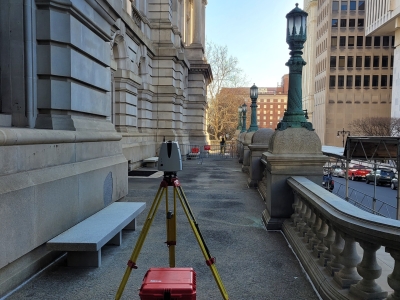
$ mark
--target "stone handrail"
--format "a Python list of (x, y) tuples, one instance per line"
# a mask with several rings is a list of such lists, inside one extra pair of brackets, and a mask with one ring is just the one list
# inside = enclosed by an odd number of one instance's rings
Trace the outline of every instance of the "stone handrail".
[[(287, 182), (294, 192), (294, 214), (284, 222), (283, 231), (317, 289), (323, 299), (400, 299), (400, 221), (386, 218), (371, 214), (355, 207), (304, 177), (295, 176), (288, 179)], [(388, 291), (384, 290), (376, 281), (381, 281), (382, 268), (378, 263), (376, 252), (380, 247), (385, 247), (385, 251), (389, 253), (394, 260), (394, 269), (387, 279)], [(362, 259), (357, 254), (358, 243), (363, 250)]]

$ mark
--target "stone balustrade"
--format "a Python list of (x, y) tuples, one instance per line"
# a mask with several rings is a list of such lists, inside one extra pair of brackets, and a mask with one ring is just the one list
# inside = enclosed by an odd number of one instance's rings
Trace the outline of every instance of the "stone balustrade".
[[(324, 299), (400, 299), (400, 221), (382, 217), (365, 212), (327, 191), (305, 177), (296, 176), (288, 178), (287, 182), (294, 192), (293, 215), (283, 223), (282, 229), (290, 244), (300, 260), (319, 294)], [(387, 259), (395, 262), (393, 268), (388, 267), (386, 263)], [(377, 251), (386, 259), (377, 259)], [(386, 252), (378, 251), (383, 246)]]

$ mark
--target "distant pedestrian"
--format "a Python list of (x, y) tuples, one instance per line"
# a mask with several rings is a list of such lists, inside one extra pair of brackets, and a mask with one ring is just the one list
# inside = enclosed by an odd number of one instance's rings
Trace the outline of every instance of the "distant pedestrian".
[(225, 146), (226, 148), (225, 144), (225, 140), (223, 136), (222, 139), (220, 142), (220, 154), (224, 154), (225, 152)]

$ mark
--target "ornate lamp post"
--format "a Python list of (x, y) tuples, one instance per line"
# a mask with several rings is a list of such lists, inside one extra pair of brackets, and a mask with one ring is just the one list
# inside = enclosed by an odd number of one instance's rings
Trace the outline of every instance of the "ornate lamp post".
[(238, 125), (237, 130), (241, 130), (242, 128), (242, 106), (239, 106), (238, 109)]
[(257, 119), (257, 114), (256, 109), (257, 111), (257, 106), (258, 90), (257, 86), (254, 83), (253, 85), (250, 89), (250, 97), (252, 102), (251, 105), (251, 122), (248, 132), (253, 132), (258, 130)]
[(243, 120), (241, 133), (246, 131), (246, 119), (247, 105), (244, 103), (243, 102), (242, 109), (242, 116)]
[(289, 79), (288, 100), (287, 109), (282, 120), (277, 127), (278, 130), (284, 130), (290, 127), (295, 128), (299, 128), (303, 127), (311, 131), (315, 129), (312, 128), (312, 123), (308, 122), (302, 109), (302, 69), (306, 62), (301, 58), (303, 46), (306, 40), (306, 22), (308, 14), (299, 8), (298, 7), (298, 3), (296, 3), (296, 7), (286, 15), (287, 21), (287, 30), (286, 41), (289, 46), (291, 56), (289, 60), (286, 64), (289, 68)]
[(342, 138), (342, 144), (344, 148), (345, 142), (344, 144), (346, 133), (349, 137), (350, 135), (350, 131), (346, 131), (345, 132), (344, 127), (342, 131), (337, 131), (337, 137), (339, 138), (341, 134)]

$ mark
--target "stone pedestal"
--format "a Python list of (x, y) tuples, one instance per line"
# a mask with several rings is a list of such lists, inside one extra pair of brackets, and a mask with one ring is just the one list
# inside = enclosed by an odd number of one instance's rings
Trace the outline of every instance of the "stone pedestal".
[(243, 132), (239, 134), (238, 139), (238, 155), (239, 153), (238, 161), (239, 163), (243, 163), (244, 151), (244, 138), (246, 134), (246, 132)]
[(250, 152), (249, 145), (251, 144), (252, 138), (255, 132), (248, 132), (244, 135), (243, 144), (243, 153), (242, 172), (249, 174), (250, 158), (251, 153)]
[(274, 130), (267, 128), (262, 128), (255, 132), (252, 138), (252, 143), (248, 147), (250, 151), (249, 172), (248, 182), (248, 186), (252, 188), (258, 188), (258, 182), (263, 178), (263, 172), (265, 168), (261, 161), (261, 157), (264, 152), (268, 151), (269, 141), (273, 134), (274, 134)]
[(262, 214), (264, 224), (268, 230), (280, 230), (284, 220), (290, 217), (293, 212), (292, 205), (294, 201), (294, 196), (291, 189), (286, 182), (289, 177), (294, 176), (302, 176), (306, 177), (317, 184), (320, 184), (323, 176), (323, 165), (327, 162), (328, 158), (322, 154), (322, 149), (320, 140), (316, 133), (303, 128), (289, 128), (281, 131), (276, 130), (270, 140), (268, 152), (263, 153), (262, 159), (265, 163), (265, 169), (263, 181), (266, 182), (266, 190), (263, 196), (266, 202), (266, 208)]

